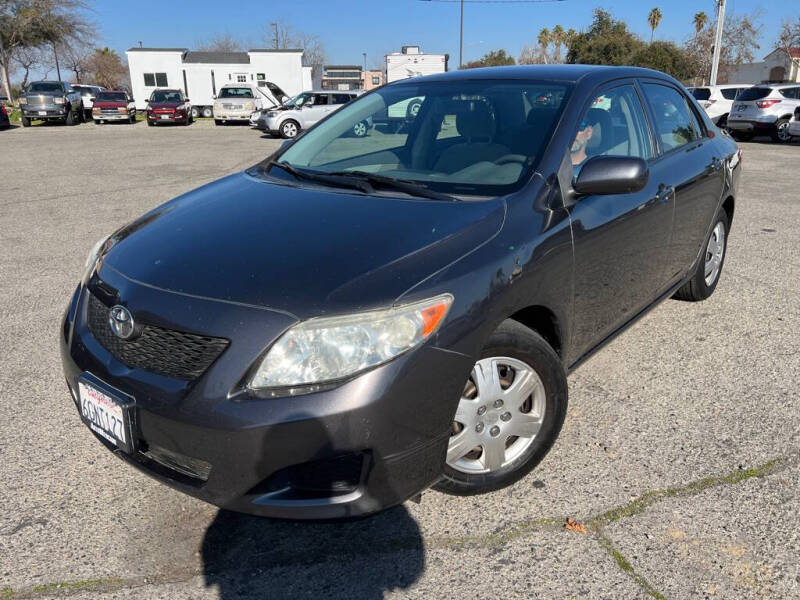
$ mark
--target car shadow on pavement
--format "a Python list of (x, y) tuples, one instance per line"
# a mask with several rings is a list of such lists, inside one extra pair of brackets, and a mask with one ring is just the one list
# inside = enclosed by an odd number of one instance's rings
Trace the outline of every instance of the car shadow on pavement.
[[(424, 546), (418, 525), (405, 507), (401, 505), (368, 518), (339, 521), (291, 521), (252, 516), (221, 509), (206, 530), (202, 545), (202, 558), (206, 587), (217, 587), (220, 600), (250, 598), (382, 598), (386, 591), (409, 588), (420, 576), (424, 566)], [(293, 435), (317, 446), (311, 459), (326, 459), (335, 453), (336, 443), (329, 438), (329, 430), (312, 414), (298, 414), (285, 418), (284, 425), (293, 424)], [(345, 439), (356, 438), (364, 426), (362, 420), (345, 412), (339, 415), (338, 430), (340, 436), (351, 426), (359, 430), (345, 435)], [(269, 435), (261, 452), (266, 464), (259, 471), (268, 473), (276, 451), (274, 437)]]
[(202, 546), (205, 583), (207, 587), (216, 587), (221, 600), (249, 598), (340, 598), (379, 599), (387, 591), (409, 588), (420, 576), (424, 567), (424, 548), (418, 525), (402, 505), (366, 519), (344, 522), (290, 522), (257, 517), (221, 510), (206, 531)]

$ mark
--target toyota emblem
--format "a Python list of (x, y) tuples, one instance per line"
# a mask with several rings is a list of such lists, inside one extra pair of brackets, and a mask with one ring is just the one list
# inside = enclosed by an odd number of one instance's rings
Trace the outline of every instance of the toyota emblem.
[(134, 320), (129, 310), (121, 305), (116, 305), (110, 309), (108, 322), (113, 333), (118, 337), (122, 339), (130, 339), (134, 333)]

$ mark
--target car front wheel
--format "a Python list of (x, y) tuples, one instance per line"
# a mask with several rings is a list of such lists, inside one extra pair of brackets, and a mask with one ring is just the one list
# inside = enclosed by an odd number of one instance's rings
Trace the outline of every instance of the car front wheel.
[(705, 242), (704, 251), (691, 278), (676, 292), (675, 298), (687, 301), (702, 301), (709, 297), (715, 290), (723, 267), (727, 245), (727, 235), (729, 228), (729, 221), (727, 213), (721, 209), (716, 218), (715, 224)]
[(447, 493), (465, 495), (484, 493), (508, 486), (526, 475), (542, 460), (554, 443), (566, 415), (568, 392), (565, 369), (553, 348), (537, 333), (513, 320), (505, 320), (490, 337), (465, 384), (454, 418), (443, 476), (434, 488)]
[(352, 132), (355, 137), (365, 137), (368, 132), (368, 125), (366, 121), (358, 121), (353, 127)]
[(281, 136), (285, 139), (289, 139), (293, 138), (297, 136), (300, 130), (298, 123), (292, 120), (286, 120), (280, 127), (280, 132)]

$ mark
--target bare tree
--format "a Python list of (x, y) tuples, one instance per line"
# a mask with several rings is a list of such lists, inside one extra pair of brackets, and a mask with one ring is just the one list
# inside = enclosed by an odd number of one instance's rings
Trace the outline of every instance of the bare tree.
[(57, 51), (65, 68), (73, 73), (74, 83), (86, 83), (86, 78), (90, 71), (89, 60), (94, 52), (83, 43), (71, 43), (73, 44), (62, 43), (57, 46)]
[(778, 39), (776, 43), (776, 47), (784, 50), (788, 53), (791, 48), (800, 47), (800, 17), (793, 24), (789, 19), (785, 19), (782, 23)]
[[(728, 67), (744, 63), (753, 62), (756, 52), (760, 47), (756, 40), (760, 37), (761, 26), (760, 21), (761, 13), (757, 11), (749, 15), (733, 15), (726, 17), (723, 32), (722, 44), (720, 56), (720, 81), (726, 81)], [(685, 49), (690, 59), (697, 65), (698, 71), (695, 78), (702, 82), (707, 81), (709, 75), (713, 53), (714, 39), (714, 33), (716, 29), (716, 21), (709, 23), (694, 35), (685, 45)]]
[(229, 32), (224, 33), (217, 33), (210, 38), (195, 45), (195, 49), (202, 51), (231, 52), (239, 52), (245, 50), (243, 44), (237, 39), (233, 37)]
[(302, 65), (312, 67), (312, 80), (320, 76), (326, 60), (325, 48), (318, 35), (295, 31), (287, 22), (281, 20), (264, 27), (263, 40), (268, 46), (280, 49), (303, 49)]
[(15, 64), (22, 71), (23, 77), (20, 86), (23, 90), (27, 85), (31, 71), (45, 72), (45, 79), (49, 74), (49, 62), (48, 57), (45, 57), (40, 49), (36, 48), (21, 48), (15, 55), (13, 65)]

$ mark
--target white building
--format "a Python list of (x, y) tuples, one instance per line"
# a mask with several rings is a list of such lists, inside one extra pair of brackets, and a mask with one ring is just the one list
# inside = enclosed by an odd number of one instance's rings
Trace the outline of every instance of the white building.
[(764, 57), (762, 62), (749, 63), (727, 66), (727, 81), (734, 83), (765, 83), (800, 82), (800, 47), (792, 47), (787, 50), (782, 48), (776, 49)]
[(447, 68), (448, 54), (423, 54), (419, 46), (403, 46), (401, 51), (385, 55), (386, 67), (386, 79), (387, 83), (407, 78), (445, 72)]
[(297, 49), (255, 49), (244, 52), (220, 52), (190, 51), (185, 48), (145, 48), (135, 47), (126, 51), (132, 87), (132, 93), (137, 109), (143, 110), (153, 90), (160, 88), (182, 89), (201, 115), (207, 108), (207, 116), (211, 116), (211, 107), (219, 88), (226, 84), (245, 83), (258, 86), (270, 96), (276, 96), (276, 87), (290, 97), (311, 88), (311, 67), (302, 67), (303, 50)]

